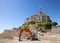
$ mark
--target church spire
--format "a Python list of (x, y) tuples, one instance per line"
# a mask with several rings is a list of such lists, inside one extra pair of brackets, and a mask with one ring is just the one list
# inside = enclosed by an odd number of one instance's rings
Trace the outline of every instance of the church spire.
[(42, 13), (42, 9), (40, 7), (39, 11), (40, 15)]

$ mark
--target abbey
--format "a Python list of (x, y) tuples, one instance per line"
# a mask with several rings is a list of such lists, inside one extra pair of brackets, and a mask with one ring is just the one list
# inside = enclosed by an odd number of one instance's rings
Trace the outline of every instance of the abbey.
[(26, 23), (27, 23), (32, 20), (34, 21), (41, 22), (39, 21), (51, 22), (52, 21), (48, 15), (47, 15), (41, 11), (40, 10), (38, 14), (35, 14), (29, 18), (26, 19)]

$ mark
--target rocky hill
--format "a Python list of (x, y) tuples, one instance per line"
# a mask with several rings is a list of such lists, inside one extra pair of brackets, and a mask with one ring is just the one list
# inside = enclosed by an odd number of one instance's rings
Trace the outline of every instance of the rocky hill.
[(4, 30), (4, 32), (0, 34), (0, 38), (11, 38), (18, 37), (18, 30), (19, 29), (15, 28), (12, 30)]

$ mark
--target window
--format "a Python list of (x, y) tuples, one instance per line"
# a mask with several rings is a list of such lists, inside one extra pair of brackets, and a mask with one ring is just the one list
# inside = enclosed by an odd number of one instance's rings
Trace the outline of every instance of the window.
[(46, 21), (46, 16), (42, 16), (42, 21)]

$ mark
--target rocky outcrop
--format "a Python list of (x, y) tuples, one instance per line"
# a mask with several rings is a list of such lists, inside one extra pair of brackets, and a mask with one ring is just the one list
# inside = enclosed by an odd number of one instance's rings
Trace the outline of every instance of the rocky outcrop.
[(16, 30), (4, 30), (4, 31), (1, 35), (0, 33), (0, 38), (13, 38), (18, 36), (18, 31)]

